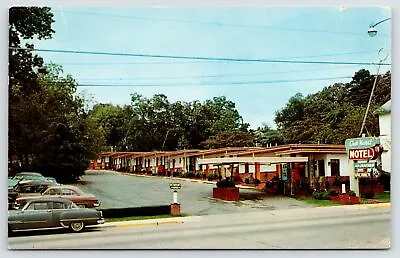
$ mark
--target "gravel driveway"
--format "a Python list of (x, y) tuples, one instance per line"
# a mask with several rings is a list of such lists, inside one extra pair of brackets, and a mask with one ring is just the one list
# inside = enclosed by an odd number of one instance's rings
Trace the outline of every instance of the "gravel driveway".
[(288, 197), (280, 196), (268, 196), (263, 193), (248, 189), (240, 189), (241, 200), (237, 202), (227, 202), (212, 198), (212, 189), (215, 185), (199, 182), (195, 182), (174, 178), (149, 177), (145, 176), (131, 175), (112, 171), (96, 170), (88, 170), (76, 185), (84, 191), (95, 195), (102, 201), (101, 208), (143, 207), (144, 206), (167, 205), (173, 202), (173, 192), (169, 187), (169, 183), (181, 183), (182, 187), (178, 192), (178, 201), (181, 205), (181, 213), (189, 215), (199, 215), (224, 214), (262, 210), (290, 209), (295, 208), (313, 207), (312, 205), (304, 203)]

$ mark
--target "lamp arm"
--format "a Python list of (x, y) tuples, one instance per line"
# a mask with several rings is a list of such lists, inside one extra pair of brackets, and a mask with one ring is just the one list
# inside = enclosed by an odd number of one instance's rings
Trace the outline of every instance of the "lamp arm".
[(379, 24), (391, 19), (392, 18), (387, 18), (383, 20), (378, 22), (373, 25), (370, 26), (373, 27), (374, 27), (378, 25)]

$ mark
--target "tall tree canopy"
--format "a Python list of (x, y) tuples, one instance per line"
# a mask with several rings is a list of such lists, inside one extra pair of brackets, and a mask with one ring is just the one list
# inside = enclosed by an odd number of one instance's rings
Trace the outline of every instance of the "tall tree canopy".
[[(96, 104), (90, 112), (90, 116), (97, 121), (98, 127), (102, 129), (106, 138), (108, 146), (117, 151), (122, 151), (126, 150), (133, 151), (170, 150), (193, 148), (210, 148), (214, 146), (241, 146), (248, 145), (252, 140), (252, 134), (247, 130), (248, 124), (241, 124), (242, 119), (237, 111), (233, 102), (228, 100), (224, 97), (216, 97), (203, 103), (198, 101), (188, 102), (176, 102), (170, 103), (165, 95), (161, 94), (157, 94), (150, 98), (144, 97), (136, 93), (131, 95), (131, 104), (123, 107), (106, 104)], [(236, 139), (242, 136), (250, 140), (237, 141), (232, 138), (228, 142), (220, 136), (236, 130)], [(206, 142), (210, 137), (214, 137), (212, 143), (210, 141)]]
[(44, 39), (50, 38), (54, 32), (51, 28), (52, 19), (53, 15), (49, 8), (29, 7), (14, 7), (10, 9), (9, 42), (9, 148), (10, 173), (14, 173), (23, 170), (37, 171), (47, 176), (52, 176), (62, 182), (70, 182), (76, 180), (84, 171), (91, 160), (97, 157), (105, 143), (102, 131), (99, 131), (95, 122), (84, 110), (85, 100), (76, 93), (77, 82), (70, 76), (62, 76), (62, 68), (56, 65), (44, 65), (42, 59), (28, 50), (22, 48), (21, 44), (26, 41), (25, 48), (32, 49), (33, 45), (28, 42), (33, 38)]
[[(300, 94), (293, 96), (285, 107), (276, 113), (275, 122), (286, 143), (328, 143), (343, 144), (346, 138), (358, 137), (361, 126), (373, 85), (374, 77), (369, 71), (363, 69), (355, 73), (351, 82), (334, 84), (314, 94), (304, 97)], [(365, 132), (369, 135), (379, 135), (378, 117), (374, 112), (377, 108), (387, 102), (391, 97), (391, 75), (388, 71), (387, 73), (379, 77), (378, 83), (372, 99), (371, 107), (368, 113)]]

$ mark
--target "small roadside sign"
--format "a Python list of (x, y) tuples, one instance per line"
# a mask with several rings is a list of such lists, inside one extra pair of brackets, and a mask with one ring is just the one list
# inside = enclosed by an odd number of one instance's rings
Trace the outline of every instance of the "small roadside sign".
[(170, 184), (169, 183), (170, 189), (175, 190), (181, 189), (181, 184), (179, 183), (171, 183)]

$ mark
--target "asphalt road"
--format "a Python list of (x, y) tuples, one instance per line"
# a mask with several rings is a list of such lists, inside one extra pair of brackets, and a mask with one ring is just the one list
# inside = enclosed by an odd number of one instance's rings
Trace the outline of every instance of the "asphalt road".
[(162, 205), (167, 205), (173, 202), (173, 191), (169, 188), (169, 184), (175, 182), (181, 183), (182, 187), (178, 192), (178, 201), (181, 205), (181, 213), (189, 215), (201, 215), (224, 214), (250, 212), (260, 210), (272, 210), (289, 209), (314, 206), (296, 200), (291, 198), (281, 196), (275, 197), (267, 196), (263, 193), (252, 190), (244, 189), (240, 189), (241, 200), (238, 202), (226, 202), (212, 198), (212, 189), (214, 185), (210, 184), (180, 180), (179, 178), (146, 177), (134, 175), (128, 175), (111, 171), (106, 171), (92, 170), (87, 172), (76, 185), (84, 191), (96, 195), (101, 201), (101, 208), (112, 208), (135, 207)]
[(82, 233), (75, 233), (43, 234), (37, 235), (13, 237), (8, 239), (9, 249), (150, 249), (361, 249), (382, 249), (390, 247), (391, 233), (390, 207), (376, 207), (369, 205), (356, 205), (352, 206), (343, 206), (297, 209), (244, 213), (212, 215), (206, 216), (181, 218), (185, 223), (154, 225), (134, 225), (127, 227), (100, 228), (92, 229)]

